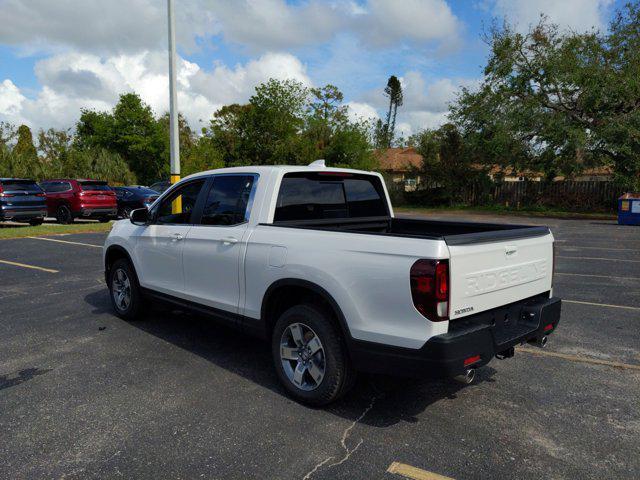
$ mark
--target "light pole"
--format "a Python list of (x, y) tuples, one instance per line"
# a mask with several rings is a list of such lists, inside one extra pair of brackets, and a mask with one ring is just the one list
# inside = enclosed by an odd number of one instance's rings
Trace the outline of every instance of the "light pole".
[(170, 100), (170, 182), (173, 184), (180, 180), (179, 134), (176, 83), (176, 59), (175, 36), (174, 1), (168, 0), (168, 31), (169, 53), (169, 78)]

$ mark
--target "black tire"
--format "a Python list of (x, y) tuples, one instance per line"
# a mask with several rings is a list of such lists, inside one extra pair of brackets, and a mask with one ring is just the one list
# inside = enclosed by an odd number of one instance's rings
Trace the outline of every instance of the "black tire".
[[(331, 314), (319, 306), (312, 304), (302, 304), (290, 308), (281, 314), (275, 325), (272, 335), (272, 356), (278, 378), (291, 396), (302, 403), (313, 406), (321, 406), (329, 404), (344, 395), (354, 383), (355, 373), (351, 364), (340, 330)], [(286, 339), (291, 331), (290, 327), (297, 324), (306, 327), (305, 331), (307, 335), (316, 335), (323, 346), (317, 357), (304, 358), (308, 363), (318, 361), (323, 367), (323, 376), (319, 382), (314, 381), (310, 370), (306, 370), (303, 374), (308, 381), (304, 380), (304, 385), (298, 386), (290, 376), (303, 361), (298, 353), (298, 359), (284, 360), (281, 355), (281, 348), (286, 343)], [(290, 348), (294, 344), (290, 343), (284, 348)]]
[(71, 211), (67, 205), (60, 205), (56, 211), (56, 219), (58, 223), (63, 224), (68, 224), (73, 222), (73, 215)]
[(35, 218), (37, 219), (33, 219), (29, 220), (29, 224), (32, 226), (38, 226), (43, 224), (44, 219), (40, 218)]
[(125, 219), (128, 219), (130, 216), (132, 209), (133, 208), (127, 207), (123, 207), (125, 208), (121, 208), (118, 213), (118, 217)]
[[(114, 310), (117, 315), (122, 318), (129, 321), (134, 320), (138, 318), (143, 304), (143, 299), (135, 270), (127, 259), (119, 259), (114, 262), (109, 271), (109, 281), (108, 285), (111, 303)], [(119, 289), (118, 283), (123, 279), (119, 272), (122, 271), (128, 280), (130, 300), (125, 307), (116, 300), (117, 295), (113, 293)]]
[(101, 217), (98, 219), (100, 223), (107, 223), (110, 219), (107, 217)]

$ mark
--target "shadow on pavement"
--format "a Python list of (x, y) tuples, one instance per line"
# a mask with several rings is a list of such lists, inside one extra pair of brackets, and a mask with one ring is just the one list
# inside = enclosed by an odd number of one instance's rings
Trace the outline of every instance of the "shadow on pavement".
[[(287, 398), (285, 391), (280, 385), (274, 372), (268, 343), (254, 338), (220, 324), (210, 317), (169, 307), (162, 309), (153, 309), (140, 320), (129, 323), (130, 325), (201, 357), (216, 365)], [(344, 398), (323, 410), (350, 420), (356, 420), (367, 406), (375, 402), (375, 407), (359, 422), (374, 427), (387, 427), (402, 422), (417, 422), (417, 416), (428, 408), (431, 404), (445, 399), (454, 400), (457, 394), (465, 385), (453, 379), (426, 380), (361, 374), (356, 385)], [(94, 307), (94, 314), (112, 313), (107, 289), (85, 295), (85, 301)], [(476, 376), (475, 384), (493, 381), (494, 369), (490, 367), (482, 367)], [(113, 315), (117, 321), (123, 321)]]

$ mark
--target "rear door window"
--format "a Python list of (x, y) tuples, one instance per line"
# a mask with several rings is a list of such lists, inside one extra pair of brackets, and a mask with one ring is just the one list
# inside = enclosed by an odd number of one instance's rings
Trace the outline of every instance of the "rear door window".
[(303, 172), (286, 174), (283, 178), (280, 188), (275, 212), (274, 221), (291, 221), (372, 217), (387, 216), (388, 212), (386, 201), (379, 178), (374, 176), (334, 172), (317, 172), (309, 173)]

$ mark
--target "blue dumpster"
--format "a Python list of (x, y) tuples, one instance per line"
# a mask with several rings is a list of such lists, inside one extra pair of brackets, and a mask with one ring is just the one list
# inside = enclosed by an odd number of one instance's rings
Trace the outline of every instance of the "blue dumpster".
[(618, 198), (618, 224), (623, 225), (640, 225), (640, 193), (627, 193)]

